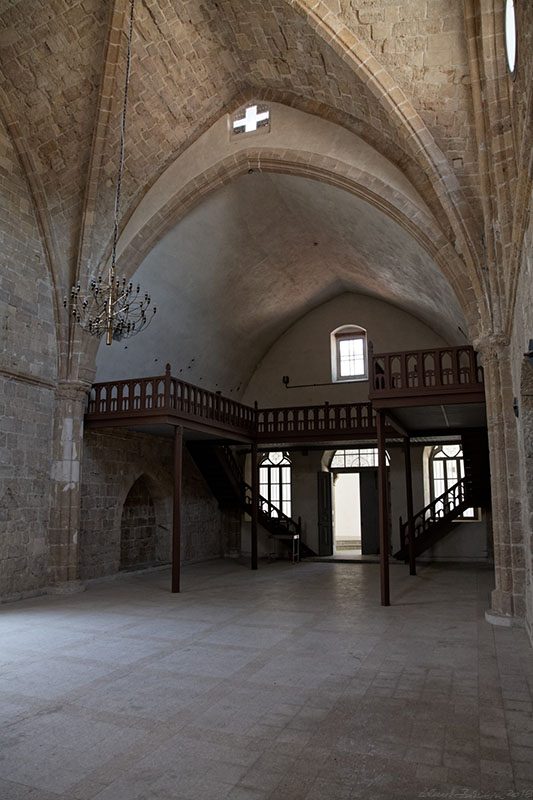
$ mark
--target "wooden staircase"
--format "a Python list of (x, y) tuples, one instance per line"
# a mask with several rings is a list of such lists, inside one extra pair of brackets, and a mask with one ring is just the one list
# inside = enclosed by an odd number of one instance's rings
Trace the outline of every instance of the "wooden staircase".
[(221, 509), (242, 508), (242, 471), (229, 447), (223, 446), (199, 444), (194, 442), (189, 442), (187, 446), (192, 457), (218, 503)]
[[(252, 487), (244, 481), (241, 469), (229, 447), (224, 446), (197, 444), (191, 441), (188, 445), (189, 451), (221, 508), (237, 508), (251, 515), (252, 503)], [(283, 543), (288, 549), (293, 560), (298, 561), (301, 557), (317, 555), (317, 554), (301, 541), (301, 520), (296, 521), (282, 513), (278, 508), (267, 499), (259, 495), (258, 522), (272, 538)]]
[[(290, 550), (293, 561), (298, 561), (302, 557), (309, 557), (317, 554), (301, 540), (301, 517), (296, 521), (286, 515), (267, 499), (259, 494), (259, 502), (258, 521), (271, 537), (285, 544)], [(252, 508), (252, 487), (244, 482), (244, 510), (251, 515)]]
[[(471, 507), (475, 504), (470, 492), (467, 492), (467, 479), (463, 478), (413, 516), (414, 552), (416, 557), (436, 543), (452, 530), (454, 523), (466, 509)], [(400, 517), (400, 534), (401, 548), (394, 555), (395, 559), (409, 561), (409, 521), (403, 522)]]

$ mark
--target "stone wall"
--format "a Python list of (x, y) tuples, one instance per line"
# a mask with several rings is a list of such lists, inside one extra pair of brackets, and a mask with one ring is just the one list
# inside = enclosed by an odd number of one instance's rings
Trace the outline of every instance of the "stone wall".
[(146, 478), (142, 475), (133, 485), (124, 503), (121, 520), (120, 555), (120, 569), (136, 566), (149, 565), (156, 563), (156, 552), (157, 530), (154, 505)]
[[(124, 505), (134, 485), (141, 477), (153, 505), (155, 547), (154, 562), (167, 563), (171, 560), (172, 495), (172, 443), (169, 439), (116, 429), (109, 431), (85, 431), (82, 471), (82, 501), (80, 533), (80, 578), (87, 579), (114, 574), (119, 570), (121, 561), (121, 527)], [(182, 559), (184, 563), (219, 557), (236, 546), (230, 542), (234, 527), (222, 512), (185, 447), (183, 455), (182, 513)]]
[(49, 495), (50, 487), (50, 452), (54, 403), (54, 392), (49, 388), (36, 386), (0, 375), (0, 584), (1, 600), (15, 599), (35, 593), (47, 584)]
[(531, 488), (533, 484), (533, 368), (524, 353), (528, 350), (529, 340), (533, 338), (533, 327), (531, 323), (531, 309), (533, 305), (533, 215), (531, 215), (523, 246), (517, 306), (515, 316), (511, 350), (511, 358), (513, 370), (513, 388), (518, 406), (518, 417), (512, 421), (516, 425), (519, 454), (521, 486), (521, 525), (523, 532), (525, 584), (524, 589), (526, 626), (533, 644), (533, 504), (531, 500)]
[(533, 476), (533, 367), (524, 353), (529, 350), (529, 340), (533, 338), (533, 220), (532, 157), (533, 129), (531, 123), (531, 112), (533, 100), (533, 5), (529, 3), (515, 3), (517, 14), (517, 64), (515, 80), (509, 79), (510, 106), (512, 121), (512, 141), (517, 173), (516, 187), (513, 198), (513, 239), (510, 248), (510, 279), (517, 279), (516, 293), (509, 304), (509, 313), (512, 320), (511, 328), (510, 357), (512, 380), (512, 394), (516, 399), (518, 410), (517, 418), (507, 409), (505, 424), (516, 431), (517, 457), (513, 465), (519, 479), (516, 491), (519, 501), (511, 507), (511, 516), (517, 516), (515, 527), (522, 535), (523, 551), (520, 562), (513, 565), (515, 574), (523, 575), (524, 604), (520, 616), (524, 615), (526, 627), (533, 645), (533, 503), (532, 498)]
[(54, 315), (51, 287), (29, 190), (12, 144), (0, 120), (0, 213), (2, 246), (0, 276), (0, 591), (1, 599), (14, 599), (40, 591), (47, 584), (49, 499), (56, 362)]

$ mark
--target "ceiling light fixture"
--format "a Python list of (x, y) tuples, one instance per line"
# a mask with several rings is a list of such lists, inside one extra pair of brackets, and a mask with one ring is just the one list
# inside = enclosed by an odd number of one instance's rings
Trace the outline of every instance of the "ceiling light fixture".
[(107, 280), (101, 274), (95, 279), (91, 279), (87, 293), (82, 295), (80, 282), (73, 286), (69, 298), (65, 296), (64, 307), (69, 309), (70, 315), (81, 328), (90, 334), (99, 337), (105, 333), (106, 344), (110, 345), (113, 340), (120, 340), (137, 334), (151, 322), (156, 311), (154, 306), (148, 314), (151, 299), (147, 292), (142, 294), (139, 286), (134, 287), (133, 283), (116, 277), (116, 250), (118, 238), (120, 195), (124, 161), (126, 111), (130, 71), (134, 8), (134, 0), (130, 0), (130, 13), (125, 81), (121, 122), (120, 155), (115, 197), (113, 238), (110, 265)]

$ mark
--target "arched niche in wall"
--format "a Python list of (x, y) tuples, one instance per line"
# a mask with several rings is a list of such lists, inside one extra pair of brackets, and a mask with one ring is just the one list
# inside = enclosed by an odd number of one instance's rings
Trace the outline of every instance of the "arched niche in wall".
[(125, 569), (151, 565), (168, 562), (168, 535), (164, 536), (166, 527), (157, 524), (157, 501), (153, 496), (151, 479), (143, 474), (132, 485), (123, 504), (120, 527), (120, 569)]

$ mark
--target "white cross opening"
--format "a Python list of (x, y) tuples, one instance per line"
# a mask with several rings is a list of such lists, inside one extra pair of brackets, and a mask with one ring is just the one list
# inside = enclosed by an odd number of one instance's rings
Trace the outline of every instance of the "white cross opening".
[(244, 124), (244, 132), (249, 132), (257, 130), (258, 126), (258, 123), (269, 119), (269, 110), (258, 113), (258, 105), (246, 107), (245, 116), (237, 120), (234, 120), (233, 125), (234, 129), (241, 128)]

